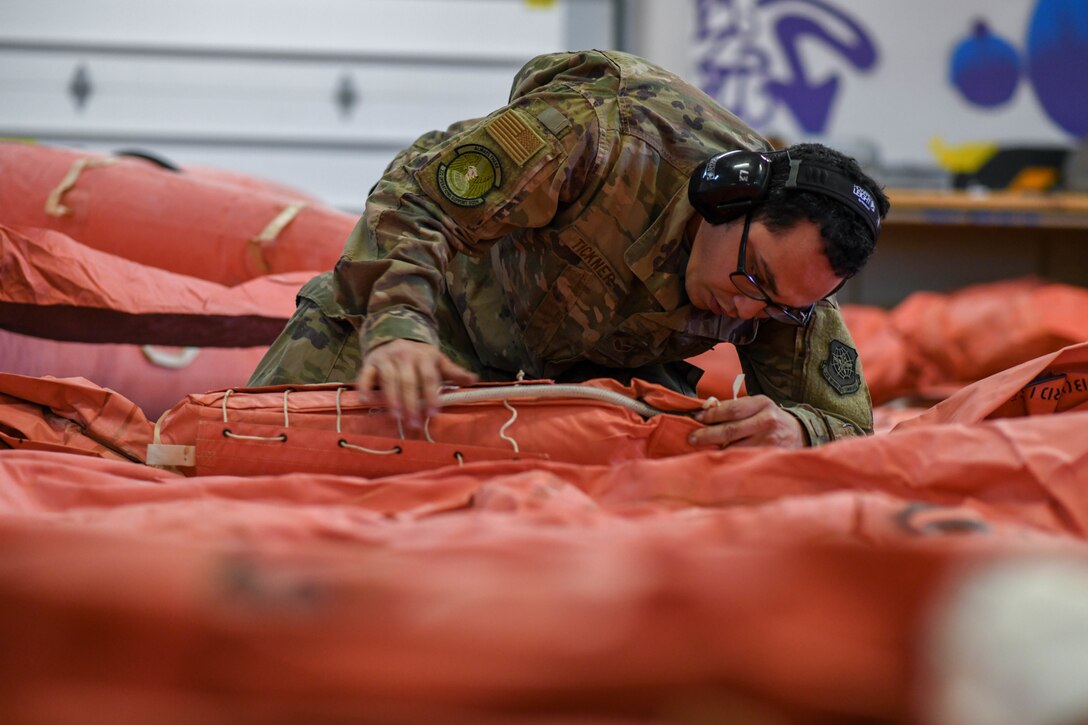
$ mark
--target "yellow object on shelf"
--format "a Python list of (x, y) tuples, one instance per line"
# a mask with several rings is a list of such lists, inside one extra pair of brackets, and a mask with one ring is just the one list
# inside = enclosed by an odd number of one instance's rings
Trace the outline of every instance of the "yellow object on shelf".
[(946, 144), (940, 137), (933, 137), (930, 142), (930, 150), (941, 168), (955, 174), (969, 174), (978, 170), (998, 152), (1000, 146), (995, 142), (974, 142), (950, 146)]

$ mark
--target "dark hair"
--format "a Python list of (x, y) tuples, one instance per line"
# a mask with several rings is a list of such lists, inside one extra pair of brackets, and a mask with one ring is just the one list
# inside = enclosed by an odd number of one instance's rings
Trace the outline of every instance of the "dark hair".
[(835, 274), (844, 277), (851, 277), (863, 267), (874, 250), (876, 241), (872, 232), (859, 213), (833, 198), (806, 190), (785, 187), (790, 171), (790, 161), (813, 161), (840, 171), (870, 193), (882, 219), (887, 213), (891, 204), (881, 187), (863, 171), (854, 159), (819, 143), (803, 143), (788, 147), (787, 153), (777, 153), (772, 156), (770, 183), (767, 198), (757, 206), (753, 215), (772, 231), (788, 230), (805, 220), (813, 222), (820, 230), (826, 255)]

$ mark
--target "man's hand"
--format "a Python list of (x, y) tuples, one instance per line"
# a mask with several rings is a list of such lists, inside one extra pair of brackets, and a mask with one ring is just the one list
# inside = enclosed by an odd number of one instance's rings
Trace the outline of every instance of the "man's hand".
[(806, 446), (806, 438), (800, 420), (781, 408), (765, 395), (753, 395), (730, 400), (718, 401), (697, 415), (696, 419), (709, 426), (694, 432), (689, 436), (689, 443), (694, 446), (717, 445), (722, 448), (730, 446), (774, 446), (784, 448), (800, 448)]
[(427, 343), (402, 339), (392, 341), (375, 348), (365, 357), (357, 385), (358, 390), (364, 392), (381, 388), (383, 392), (390, 412), (399, 418), (404, 416), (411, 427), (419, 427), (421, 406), (429, 416), (438, 410), (439, 389), (444, 379), (459, 385), (474, 383), (477, 376), (449, 360), (440, 350)]

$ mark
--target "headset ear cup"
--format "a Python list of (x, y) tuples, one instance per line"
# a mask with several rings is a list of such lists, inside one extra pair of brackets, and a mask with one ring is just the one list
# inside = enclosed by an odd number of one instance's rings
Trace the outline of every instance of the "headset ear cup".
[(688, 192), (689, 200), (697, 212), (711, 224), (721, 224), (744, 215), (753, 205), (766, 198), (769, 186), (771, 161), (767, 156), (758, 152), (742, 150), (727, 152), (713, 156), (696, 168), (689, 181)]

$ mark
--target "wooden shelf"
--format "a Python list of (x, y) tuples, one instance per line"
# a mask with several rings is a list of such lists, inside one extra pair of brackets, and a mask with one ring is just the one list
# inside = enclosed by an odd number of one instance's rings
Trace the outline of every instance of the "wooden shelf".
[(1004, 191), (944, 191), (891, 189), (887, 192), (893, 205), (886, 221), (886, 225), (909, 224), (992, 226), (1002, 227), (1038, 227), (1088, 229), (1088, 194), (1067, 192), (1046, 194)]

